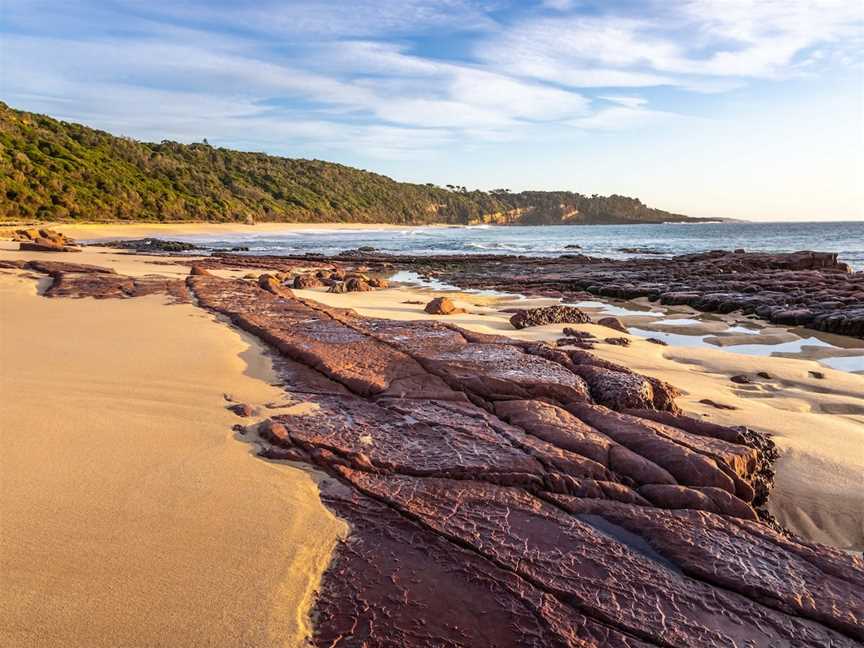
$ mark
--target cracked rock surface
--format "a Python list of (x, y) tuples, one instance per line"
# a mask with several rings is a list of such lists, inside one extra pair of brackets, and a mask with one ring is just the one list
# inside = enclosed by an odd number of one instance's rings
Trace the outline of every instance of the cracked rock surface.
[(864, 639), (864, 566), (858, 558), (782, 535), (760, 520), (753, 506), (757, 486), (764, 490), (765, 444), (751, 442), (753, 433), (688, 419), (674, 407), (674, 387), (662, 398), (632, 397), (634, 380), (603, 380), (613, 374), (640, 377), (578, 351), (576, 357), (495, 336), (476, 336), (443, 323), (378, 320), (264, 292), (251, 283), (192, 276), (187, 282), (202, 306), (216, 310), (271, 343), (291, 363), (316, 371), (316, 387), (303, 390), (302, 372), (288, 371), (286, 391), (314, 406), (311, 412), (275, 415), (260, 438), (264, 455), (312, 462), (333, 476), (321, 487), (324, 501), (352, 524), (353, 534), (339, 547), (322, 583), (316, 606), (316, 646), (856, 646)]

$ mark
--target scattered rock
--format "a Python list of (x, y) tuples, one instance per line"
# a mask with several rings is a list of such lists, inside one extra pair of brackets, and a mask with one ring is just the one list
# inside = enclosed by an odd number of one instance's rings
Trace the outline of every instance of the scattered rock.
[(373, 277), (368, 280), (368, 284), (373, 288), (380, 289), (384, 289), (389, 288), (389, 283), (386, 279), (377, 277)]
[(81, 250), (75, 247), (75, 241), (56, 231), (42, 228), (44, 229), (20, 229), (15, 231), (12, 237), (14, 240), (19, 242), (19, 249), (23, 251), (52, 252), (77, 252)]
[(615, 345), (620, 346), (629, 347), (631, 343), (631, 339), (624, 337), (609, 337), (604, 339), (604, 342), (611, 345)]
[(665, 253), (656, 250), (651, 248), (629, 247), (625, 247), (623, 248), (618, 248), (617, 251), (631, 254), (654, 255), (661, 255)]
[(272, 419), (267, 419), (258, 426), (257, 432), (263, 439), (277, 445), (286, 444), (290, 444), (290, 437), (285, 425)]
[(243, 417), (250, 417), (255, 415), (255, 409), (251, 405), (244, 403), (238, 403), (229, 406), (226, 408), (238, 416)]
[(452, 300), (446, 297), (439, 297), (433, 299), (425, 305), (424, 309), (426, 313), (434, 315), (442, 315), (459, 314), (467, 312), (464, 309), (456, 307)]
[(556, 340), (556, 346), (561, 347), (569, 346), (589, 350), (594, 348), (594, 343), (597, 340), (593, 338), (581, 338), (583, 337), (573, 338), (567, 337)]
[(748, 376), (744, 375), (735, 375), (729, 378), (731, 379), (729, 380), (737, 384), (751, 384), (752, 380)]
[(826, 375), (822, 372), (818, 371), (808, 371), (809, 375), (815, 379), (824, 379)]
[(211, 273), (207, 270), (196, 265), (192, 265), (190, 268), (190, 275), (195, 276), (211, 276)]
[[(68, 246), (73, 246), (77, 243), (72, 239), (67, 237), (61, 233), (47, 228), (40, 229), (20, 229), (15, 231), (12, 236), (12, 240), (23, 243), (36, 244), (47, 247), (53, 247), (62, 248)], [(20, 249), (31, 249), (33, 248), (22, 248)]]
[(522, 309), (516, 312), (510, 319), (510, 323), (517, 329), (529, 327), (563, 323), (587, 323), (591, 321), (589, 316), (577, 307), (561, 305), (556, 305), (531, 309)]
[(757, 376), (762, 378), (768, 380), (772, 379), (772, 375), (766, 372), (762, 371), (761, 371), (756, 374)]
[(258, 278), (258, 283), (259, 287), (273, 294), (280, 296), (293, 298), (293, 294), (290, 289), (282, 285), (282, 283), (273, 275), (265, 273), (260, 275)]
[(324, 284), (319, 277), (312, 273), (309, 273), (296, 276), (293, 281), (293, 287), (296, 289), (306, 289), (319, 288), (324, 286)]
[(626, 333), (629, 331), (627, 329), (623, 324), (617, 317), (612, 316), (608, 316), (602, 318), (597, 321), (597, 324), (603, 326), (617, 330)]
[(652, 338), (646, 338), (646, 341), (654, 344), (664, 346), (668, 346), (668, 343), (663, 340), (656, 338), (650, 337)]
[(80, 248), (65, 246), (48, 239), (36, 239), (35, 241), (19, 243), (19, 250), (23, 251), (46, 252), (81, 252)]
[(565, 327), (562, 332), (565, 336), (570, 337), (584, 339), (586, 340), (591, 339), (596, 339), (592, 333), (583, 331), (579, 331), (570, 327)]
[(361, 292), (371, 291), (372, 287), (364, 280), (358, 277), (349, 277), (343, 281), (337, 282), (330, 286), (327, 292), (334, 293)]
[(38, 229), (17, 229), (12, 235), (12, 240), (17, 242), (26, 241), (31, 241), (36, 239), (42, 237)]

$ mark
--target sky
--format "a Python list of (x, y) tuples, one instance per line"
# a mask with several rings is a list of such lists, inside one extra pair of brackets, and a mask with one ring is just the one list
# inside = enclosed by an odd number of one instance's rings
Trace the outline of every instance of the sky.
[(334, 0), (260, 1), (193, 0), (0, 0), (0, 99), (13, 106), (144, 140), (208, 141), (215, 146), (342, 162), (408, 181), (463, 185), (471, 189), (554, 189), (637, 196), (651, 206), (693, 216), (777, 220), (864, 220), (864, 2), (845, 0), (569, 0)]

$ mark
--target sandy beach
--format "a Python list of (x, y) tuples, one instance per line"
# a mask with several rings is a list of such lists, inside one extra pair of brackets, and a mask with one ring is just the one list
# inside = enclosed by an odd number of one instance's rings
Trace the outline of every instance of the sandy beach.
[[(103, 301), (41, 298), (37, 279), (13, 270), (0, 272), (2, 344), (2, 461), (0, 565), (6, 579), (0, 598), (0, 643), (27, 647), (50, 635), (58, 646), (157, 646), (168, 633), (173, 645), (300, 646), (308, 633), (311, 598), (337, 539), (349, 529), (320, 502), (317, 483), (323, 476), (311, 469), (255, 458), (250, 445), (230, 429), (240, 419), (226, 410), (225, 395), (260, 408), (282, 395), (261, 344), (192, 304), (166, 304), (163, 296)], [(864, 466), (864, 376), (831, 370), (806, 360), (744, 356), (715, 349), (663, 348), (633, 336), (630, 348), (598, 344), (596, 354), (686, 390), (679, 403), (688, 414), (726, 425), (747, 425), (773, 435), (781, 450), (770, 509), (780, 522), (804, 538), (855, 551), (864, 550), (864, 499), (858, 486)], [(372, 292), (333, 294), (320, 290), (296, 291), (299, 296), (371, 316), (405, 320), (429, 319), (422, 306), (438, 292), (402, 286)], [(1, 243), (0, 259), (37, 258), (107, 266), (134, 277), (150, 274), (184, 277), (189, 270), (167, 258), (127, 254), (92, 246), (79, 253), (19, 253), (11, 243)], [(508, 323), (507, 299), (448, 292), (468, 313), (438, 318), (467, 329), (533, 340), (553, 340), (561, 336), (560, 324), (515, 331)], [(768, 371), (773, 378), (750, 385), (731, 384), (730, 375)], [(619, 334), (590, 323), (577, 327), (601, 337)], [(698, 402), (706, 397), (736, 408), (722, 411)], [(248, 271), (218, 270), (217, 275), (240, 276)], [(807, 373), (816, 368), (826, 376), (818, 381)], [(519, 306), (550, 303), (531, 299)]]
[[(258, 406), (279, 398), (268, 360), (257, 343), (192, 305), (165, 305), (161, 295), (129, 300), (54, 300), (38, 297), (36, 280), (5, 271), (0, 274), (0, 380), (2, 433), (0, 459), (0, 571), (4, 575), (0, 601), (0, 644), (11, 646), (300, 646), (308, 633), (311, 597), (335, 542), (348, 528), (319, 503), (317, 482), (321, 476), (311, 470), (262, 461), (230, 429), (239, 419), (226, 409), (225, 395)], [(124, 257), (118, 266), (125, 272), (165, 271), (168, 266), (153, 266), (148, 259)], [(77, 262), (92, 254), (105, 266), (111, 256), (89, 251), (75, 256)]]

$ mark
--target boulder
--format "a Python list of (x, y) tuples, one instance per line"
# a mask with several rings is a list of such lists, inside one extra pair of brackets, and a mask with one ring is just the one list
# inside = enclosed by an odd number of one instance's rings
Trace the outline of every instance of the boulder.
[(522, 329), (528, 327), (565, 323), (571, 324), (590, 323), (590, 317), (584, 312), (575, 306), (555, 305), (546, 307), (519, 310), (510, 319), (510, 323), (517, 329)]
[(604, 339), (604, 342), (608, 344), (613, 345), (628, 347), (631, 343), (631, 339), (624, 337), (609, 337)]
[(258, 283), (259, 287), (278, 296), (293, 298), (293, 294), (290, 289), (282, 285), (282, 284), (277, 278), (272, 275), (264, 273), (258, 277)]
[(78, 252), (82, 251), (78, 248), (63, 245), (48, 239), (40, 238), (33, 241), (23, 241), (19, 243), (19, 249), (22, 251), (49, 252)]
[(627, 333), (627, 329), (617, 317), (609, 316), (608, 317), (604, 317), (598, 320), (596, 324), (603, 326)]
[(255, 412), (254, 407), (248, 404), (244, 403), (238, 403), (236, 404), (232, 404), (226, 408), (238, 416), (245, 417), (243, 418), (254, 416)]
[(364, 280), (358, 277), (348, 277), (343, 281), (335, 283), (327, 290), (330, 293), (367, 292), (372, 290), (371, 286)]
[(309, 273), (296, 276), (293, 281), (293, 287), (296, 289), (306, 289), (319, 288), (324, 286), (324, 284), (316, 274)]
[(453, 302), (448, 297), (440, 297), (432, 299), (424, 308), (426, 313), (434, 315), (445, 315), (465, 313), (466, 311), (461, 308), (457, 308)]

